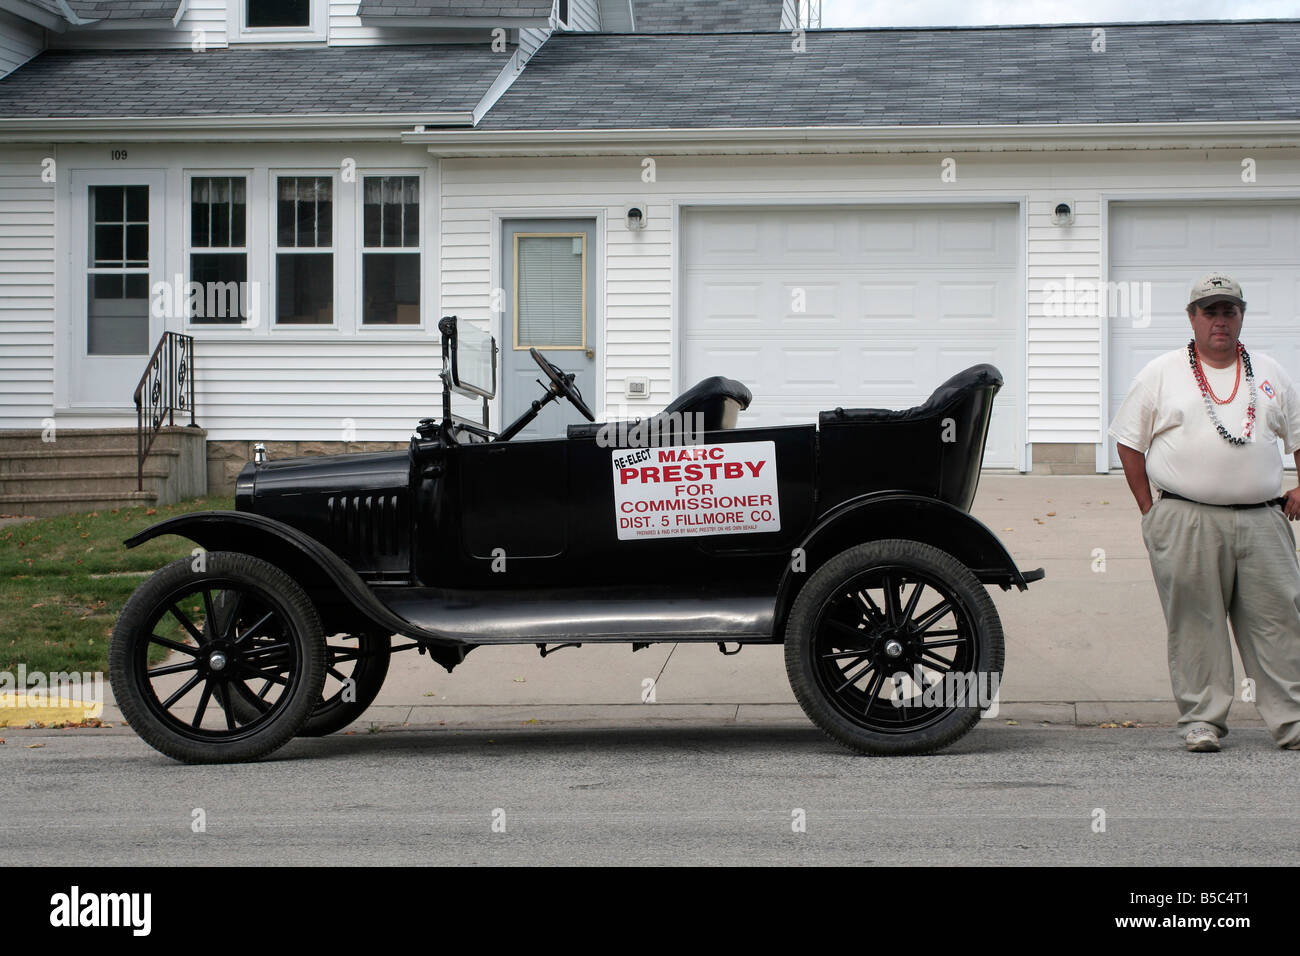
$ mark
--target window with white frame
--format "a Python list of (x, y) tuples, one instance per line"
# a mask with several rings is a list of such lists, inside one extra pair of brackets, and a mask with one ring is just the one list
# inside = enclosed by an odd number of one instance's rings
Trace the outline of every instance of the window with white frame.
[(363, 325), (418, 325), (420, 321), (420, 181), (418, 176), (378, 175), (362, 177), (362, 304), (361, 321)]
[(332, 325), (334, 321), (334, 275), (333, 180), (332, 176), (280, 175), (276, 182), (275, 317), (279, 325)]
[(226, 4), (228, 41), (234, 44), (289, 43), (320, 42), (328, 39), (329, 0), (234, 0)]
[(247, 179), (242, 176), (194, 176), (191, 180), (190, 197), (190, 281), (200, 284), (202, 295), (189, 300), (189, 321), (194, 324), (236, 324), (249, 314), (249, 305), (241, 298), (248, 291), (247, 206)]

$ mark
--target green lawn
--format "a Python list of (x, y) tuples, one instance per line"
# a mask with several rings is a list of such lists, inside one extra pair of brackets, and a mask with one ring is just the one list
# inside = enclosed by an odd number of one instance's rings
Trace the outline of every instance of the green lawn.
[(169, 535), (130, 550), (122, 546), (123, 539), (168, 517), (192, 511), (233, 509), (233, 499), (209, 497), (158, 508), (119, 509), (41, 519), (0, 528), (0, 670), (14, 672), (21, 662), (30, 671), (107, 671), (108, 640), (115, 620), (128, 597), (150, 572), (191, 553), (193, 542)]

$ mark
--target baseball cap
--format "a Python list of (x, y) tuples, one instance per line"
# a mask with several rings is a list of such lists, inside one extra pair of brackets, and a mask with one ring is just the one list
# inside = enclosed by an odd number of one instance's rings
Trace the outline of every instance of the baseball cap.
[(1246, 305), (1241, 286), (1236, 280), (1225, 274), (1216, 272), (1202, 277), (1191, 288), (1189, 305), (1208, 305), (1214, 302), (1225, 301), (1235, 302), (1244, 309)]

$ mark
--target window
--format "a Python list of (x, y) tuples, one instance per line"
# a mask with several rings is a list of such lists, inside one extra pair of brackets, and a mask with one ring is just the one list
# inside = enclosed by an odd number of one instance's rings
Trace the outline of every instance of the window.
[(280, 176), (277, 180), (277, 233), (275, 310), (277, 323), (301, 325), (329, 325), (333, 323), (334, 287), (333, 264), (333, 179), (328, 176)]
[(418, 325), (420, 321), (420, 182), (418, 176), (364, 176), (363, 184), (362, 324), (367, 325)]
[(516, 349), (534, 347), (541, 349), (585, 349), (586, 275), (586, 233), (516, 233), (514, 240), (514, 327), (514, 345)]
[(196, 302), (192, 297), (189, 303), (189, 321), (196, 324), (223, 324), (238, 323), (249, 314), (250, 303), (244, 302), (242, 296), (247, 292), (246, 181), (244, 177), (196, 177), (191, 180), (190, 231), (190, 280), (202, 285), (203, 295)]
[(93, 355), (144, 355), (149, 353), (150, 312), (149, 291), (149, 187), (142, 185), (126, 186), (89, 186), (89, 237), (87, 315), (87, 351)]
[(275, 28), (294, 27), (305, 28), (310, 26), (311, 0), (247, 0), (246, 24), (248, 28)]

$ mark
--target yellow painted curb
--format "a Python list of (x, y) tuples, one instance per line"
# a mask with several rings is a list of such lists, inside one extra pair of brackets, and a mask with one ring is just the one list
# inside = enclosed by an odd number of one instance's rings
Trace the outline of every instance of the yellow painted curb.
[(94, 702), (87, 704), (64, 697), (51, 698), (46, 693), (36, 696), (43, 703), (29, 704), (28, 695), (0, 694), (0, 727), (25, 727), (32, 722), (47, 724), (62, 723), (78, 723), (103, 716), (103, 702)]

